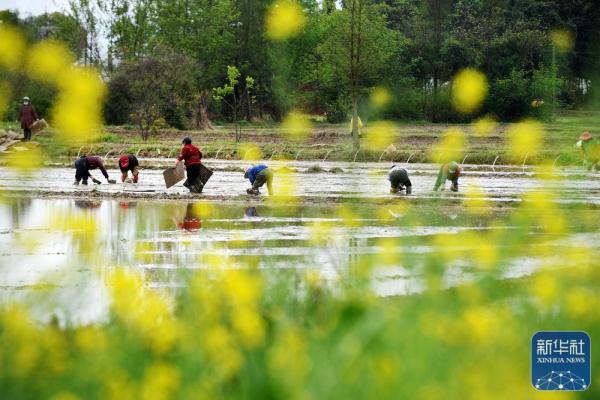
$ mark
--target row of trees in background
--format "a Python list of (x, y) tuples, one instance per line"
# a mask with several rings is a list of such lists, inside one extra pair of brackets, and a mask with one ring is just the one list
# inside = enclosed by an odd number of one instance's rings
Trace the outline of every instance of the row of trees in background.
[[(160, 121), (177, 128), (211, 128), (210, 119), (229, 120), (279, 120), (292, 108), (323, 115), (331, 122), (347, 121), (355, 113), (364, 118), (392, 118), (409, 120), (458, 121), (465, 119), (451, 108), (449, 82), (457, 71), (465, 67), (474, 67), (486, 74), (489, 84), (489, 96), (479, 112), (495, 114), (500, 119), (511, 120), (555, 106), (578, 107), (593, 102), (600, 58), (600, 10), (592, 0), (352, 0), (299, 1), (306, 16), (306, 24), (297, 36), (281, 41), (271, 41), (265, 35), (265, 15), (274, 0), (70, 0), (69, 8), (64, 12), (23, 19), (7, 10), (0, 14), (1, 20), (23, 27), (31, 41), (50, 36), (65, 41), (83, 63), (100, 67), (109, 87), (104, 117), (109, 124), (137, 124), (146, 135)], [(37, 103), (52, 104), (52, 90), (24, 83), (15, 93), (28, 93)], [(377, 109), (369, 108), (368, 95), (373, 87), (386, 87), (391, 95), (391, 102)], [(572, 35), (573, 44), (557, 52), (551, 36), (555, 28)], [(547, 106), (532, 110), (531, 101), (542, 98)]]

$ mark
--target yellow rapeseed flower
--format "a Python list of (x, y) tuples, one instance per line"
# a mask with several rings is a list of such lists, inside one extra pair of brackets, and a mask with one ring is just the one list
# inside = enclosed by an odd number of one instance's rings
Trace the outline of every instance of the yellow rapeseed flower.
[(534, 276), (531, 289), (534, 296), (540, 301), (542, 305), (550, 305), (554, 303), (559, 290), (557, 281), (553, 275), (552, 276), (552, 272), (546, 269), (539, 272)]
[(239, 147), (238, 152), (242, 160), (249, 161), (256, 161), (262, 159), (262, 154), (260, 149), (257, 145), (249, 143), (242, 143)]
[(19, 30), (5, 23), (0, 23), (0, 66), (13, 71), (19, 69), (21, 65), (21, 62), (26, 45), (24, 37)]
[(71, 70), (75, 61), (73, 56), (70, 52), (65, 44), (54, 40), (45, 40), (34, 45), (28, 52), (27, 67), (30, 76), (47, 83), (58, 84), (61, 80), (68, 81)]
[(168, 400), (174, 398), (176, 393), (180, 386), (181, 378), (179, 370), (174, 366), (163, 362), (159, 362), (151, 365), (145, 372), (141, 396), (141, 400)]
[(306, 23), (306, 16), (300, 4), (293, 0), (279, 0), (272, 4), (269, 8), (267, 12), (265, 24), (267, 37), (273, 40), (284, 40), (298, 35), (302, 30)]
[(480, 137), (486, 137), (490, 135), (494, 131), (498, 125), (498, 122), (491, 116), (487, 115), (474, 121), (471, 125), (472, 130), (475, 136)]
[(158, 354), (167, 353), (175, 344), (179, 335), (177, 323), (172, 316), (165, 300), (157, 292), (145, 290), (140, 277), (135, 274), (117, 270), (109, 276), (109, 287), (111, 291), (112, 307), (116, 315), (124, 322), (133, 328), (133, 331), (137, 333), (151, 350)]
[(10, 85), (6, 82), (4, 81), (0, 81), (0, 118), (3, 119), (8, 107), (8, 101), (11, 97), (11, 93), (12, 93)]
[(466, 136), (462, 130), (458, 128), (450, 128), (444, 132), (440, 141), (432, 146), (430, 154), (431, 160), (443, 163), (458, 160), (461, 158), (467, 147), (467, 140)]
[(272, 347), (271, 346), (267, 355), (268, 365), (270, 372), (284, 382), (287, 387), (302, 386), (304, 379), (308, 373), (311, 365), (310, 360), (307, 354), (307, 342), (304, 334), (299, 328), (293, 327), (288, 327), (278, 334)]
[(44, 156), (39, 146), (28, 143), (21, 145), (12, 147), (10, 152), (6, 158), (6, 162), (9, 167), (17, 170), (23, 173), (29, 173), (42, 167)]
[(370, 95), (370, 102), (372, 106), (376, 108), (380, 108), (384, 107), (390, 103), (392, 99), (392, 96), (389, 90), (385, 87), (381, 86), (376, 86), (372, 91)]
[(284, 167), (278, 170), (274, 177), (274, 195), (273, 199), (277, 202), (283, 204), (291, 208), (297, 206), (297, 199), (296, 197), (298, 185), (298, 179), (291, 169)]
[(525, 157), (534, 155), (541, 150), (544, 133), (543, 125), (539, 122), (534, 120), (529, 119), (511, 125), (507, 131), (508, 147), (508, 151), (510, 155), (517, 159), (516, 161), (523, 161)]
[(555, 29), (555, 30), (551, 31), (550, 36), (554, 45), (559, 52), (564, 53), (568, 52), (573, 49), (575, 43), (573, 32), (565, 28)]
[(328, 222), (321, 221), (317, 221), (309, 225), (309, 237), (312, 244), (318, 246), (322, 246), (326, 244), (331, 239), (333, 227), (332, 223)]
[(309, 119), (307, 115), (296, 110), (291, 110), (288, 114), (282, 121), (281, 130), (284, 136), (285, 136), (290, 140), (299, 141), (304, 140), (308, 138), (311, 132), (311, 124)]
[(465, 211), (471, 214), (476, 215), (484, 215), (488, 214), (491, 206), (489, 200), (486, 199), (487, 194), (483, 192), (479, 186), (475, 184), (467, 185), (465, 204)]
[(377, 266), (385, 266), (396, 265), (400, 263), (401, 253), (397, 249), (398, 244), (394, 238), (380, 238), (377, 243), (377, 247), (379, 247), (379, 250), (377, 254)]
[(102, 126), (101, 111), (106, 89), (97, 71), (91, 69), (77, 68), (68, 68), (58, 78), (59, 94), (53, 110), (54, 125), (59, 138), (70, 143), (84, 143), (94, 140), (98, 135)]
[(263, 344), (265, 333), (265, 324), (261, 316), (256, 309), (256, 307), (250, 306), (241, 306), (233, 309), (231, 317), (232, 319), (232, 325), (241, 343), (248, 348), (255, 348)]
[(488, 91), (488, 85), (487, 80), (484, 74), (474, 69), (466, 68), (457, 73), (453, 79), (452, 88), (452, 98), (453, 104), (456, 110), (464, 114), (468, 114), (472, 113), (478, 109), (484, 101)]
[(382, 151), (395, 141), (396, 137), (394, 124), (387, 121), (378, 121), (370, 125), (368, 129), (366, 129), (363, 135), (363, 142), (366, 149), (374, 151)]

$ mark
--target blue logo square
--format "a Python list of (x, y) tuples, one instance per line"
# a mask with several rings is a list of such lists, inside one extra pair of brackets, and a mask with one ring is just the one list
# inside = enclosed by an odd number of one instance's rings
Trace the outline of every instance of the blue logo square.
[(532, 384), (537, 390), (546, 391), (584, 391), (590, 386), (591, 372), (591, 341), (588, 333), (576, 331), (542, 331), (536, 333), (532, 338), (531, 346), (532, 378)]

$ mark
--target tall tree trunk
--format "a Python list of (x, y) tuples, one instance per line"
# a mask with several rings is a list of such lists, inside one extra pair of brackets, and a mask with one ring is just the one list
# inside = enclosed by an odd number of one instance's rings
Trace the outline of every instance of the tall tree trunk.
[(358, 130), (359, 126), (358, 105), (358, 95), (357, 91), (353, 90), (352, 101), (352, 106), (353, 110), (352, 115), (352, 130), (353, 146), (355, 150), (360, 150), (360, 138)]
[(194, 129), (207, 130), (214, 130), (208, 114), (208, 110), (211, 100), (211, 94), (209, 90), (201, 90), (197, 96), (194, 113), (193, 126)]

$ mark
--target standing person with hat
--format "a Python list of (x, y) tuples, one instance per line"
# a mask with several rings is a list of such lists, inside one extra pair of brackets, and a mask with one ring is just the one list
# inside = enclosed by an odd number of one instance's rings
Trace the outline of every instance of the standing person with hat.
[(122, 174), (121, 179), (122, 183), (126, 181), (128, 176), (128, 172), (131, 171), (132, 175), (132, 183), (138, 183), (139, 173), (139, 162), (136, 156), (132, 154), (125, 154), (120, 157), (118, 164), (120, 170)]
[(31, 125), (39, 119), (36, 111), (34, 107), (31, 103), (31, 99), (27, 96), (23, 98), (23, 104), (19, 110), (17, 114), (17, 120), (21, 123), (21, 127), (24, 132), (24, 141), (30, 141), (32, 134), (31, 129)]
[(461, 174), (462, 169), (458, 163), (454, 161), (445, 164), (441, 167), (436, 180), (433, 190), (436, 191), (442, 186), (444, 185), (446, 180), (450, 180), (452, 182), (451, 189), (452, 191), (457, 192), (458, 190), (458, 179)]
[(408, 176), (407, 170), (397, 165), (393, 165), (390, 169), (388, 175), (388, 179), (390, 182), (391, 187), (390, 189), (390, 193), (394, 194), (406, 189), (406, 193), (407, 195), (411, 194), (412, 190), (412, 184)]
[(244, 178), (248, 179), (252, 186), (252, 187), (247, 189), (248, 194), (256, 195), (260, 194), (259, 189), (261, 187), (266, 183), (268, 192), (271, 197), (273, 194), (272, 181), (273, 183), (273, 174), (272, 170), (263, 164), (259, 165), (247, 167), (244, 174)]
[(576, 145), (576, 146), (582, 150), (584, 160), (584, 165), (589, 171), (593, 168), (599, 171), (600, 167), (600, 141), (592, 136), (588, 131), (582, 133)]
[(187, 180), (183, 183), (190, 191), (199, 193), (202, 192), (203, 184), (200, 179), (202, 152), (197, 147), (192, 144), (192, 139), (189, 137), (185, 137), (182, 141), (183, 146), (180, 155), (177, 159), (176, 167), (183, 160), (186, 168)]

